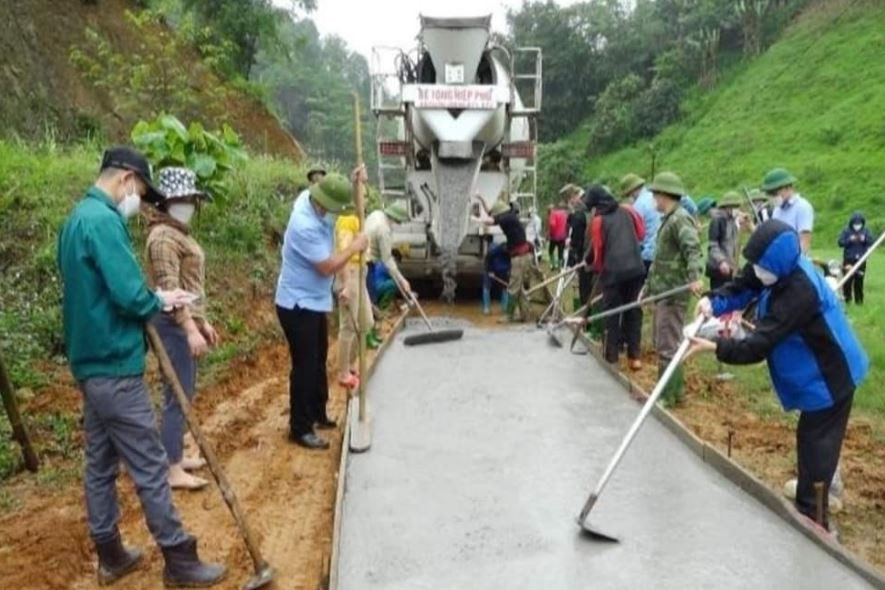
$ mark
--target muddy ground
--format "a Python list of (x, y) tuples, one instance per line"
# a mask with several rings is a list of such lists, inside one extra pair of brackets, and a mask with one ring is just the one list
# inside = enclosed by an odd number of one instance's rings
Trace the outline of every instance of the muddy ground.
[[(325, 588), (342, 433), (340, 427), (331, 438), (333, 447), (328, 453), (310, 453), (286, 442), (288, 352), (282, 340), (240, 360), (216, 385), (199, 392), (196, 407), (209, 439), (216, 447), (234, 487), (255, 529), (264, 553), (278, 571), (276, 588), (311, 590)], [(27, 498), (20, 506), (0, 516), (0, 588), (54, 590), (95, 588), (95, 558), (86, 530), (81, 484), (77, 481), (51, 493), (36, 485), (32, 476), (22, 474), (7, 484), (15, 496)], [(689, 368), (687, 402), (674, 413), (703, 438), (725, 449), (729, 431), (733, 431), (733, 456), (777, 490), (794, 472), (794, 433), (788, 421), (757, 416), (736, 389), (738, 382), (720, 383)], [(852, 419), (844, 454), (846, 509), (835, 518), (845, 545), (879, 567), (885, 569), (885, 453), (866, 423)], [(206, 557), (221, 560), (230, 567), (230, 577), (220, 588), (240, 588), (250, 574), (249, 559), (231, 518), (215, 488), (200, 492), (176, 492), (175, 499), (187, 528), (199, 538), (201, 551)], [(120, 484), (123, 534), (128, 541), (147, 549), (147, 561), (126, 583), (127, 590), (161, 589), (162, 556), (149, 539), (132, 486), (124, 475)], [(476, 302), (448, 306), (427, 300), (428, 313), (460, 316), (486, 328), (498, 327), (499, 309), (483, 317)], [(68, 409), (79, 404), (76, 391), (59, 386), (50, 401)], [(334, 417), (342, 418), (347, 393), (333, 385), (331, 406)], [(649, 389), (655, 380), (653, 357), (647, 357), (646, 368), (636, 376)], [(330, 347), (330, 370), (335, 360), (335, 346)]]

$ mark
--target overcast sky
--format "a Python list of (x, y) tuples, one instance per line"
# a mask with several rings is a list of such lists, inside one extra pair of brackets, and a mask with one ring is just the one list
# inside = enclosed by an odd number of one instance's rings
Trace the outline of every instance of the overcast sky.
[[(345, 40), (349, 46), (369, 58), (373, 46), (384, 45), (397, 47), (408, 50), (414, 47), (419, 24), (418, 19), (419, 13), (428, 16), (468, 16), (493, 15), (492, 31), (505, 32), (506, 26), (505, 16), (507, 8), (518, 8), (523, 0), (317, 0), (318, 8), (311, 16), (323, 35), (337, 35)], [(279, 6), (290, 6), (289, 0), (273, 0)], [(571, 4), (576, 0), (558, 0), (557, 4), (566, 5)]]

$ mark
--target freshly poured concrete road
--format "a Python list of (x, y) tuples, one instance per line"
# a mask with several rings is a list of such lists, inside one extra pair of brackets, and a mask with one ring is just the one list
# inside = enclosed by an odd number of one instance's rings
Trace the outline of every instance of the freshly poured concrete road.
[(469, 329), (462, 341), (406, 348), (398, 341), (386, 355), (369, 385), (374, 421), (374, 441), (369, 453), (349, 456), (339, 561), (340, 590), (393, 590), (726, 589), (853, 589), (871, 586), (701, 461), (652, 417), (648, 420), (592, 512), (591, 523), (620, 537), (621, 544), (602, 544), (581, 538), (574, 518), (639, 409), (596, 362), (547, 345), (542, 331), (482, 331)]

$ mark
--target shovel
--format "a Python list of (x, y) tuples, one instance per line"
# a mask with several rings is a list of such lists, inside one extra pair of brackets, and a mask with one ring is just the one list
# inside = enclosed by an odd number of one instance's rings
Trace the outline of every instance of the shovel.
[(214, 451), (205, 439), (166, 350), (154, 326), (148, 323), (146, 329), (148, 339), (156, 357), (165, 380), (169, 383), (182, 411), (189, 429), (202, 454), (206, 459), (208, 467), (220, 490), (223, 498), (233, 516), (240, 533), (243, 538), (254, 567), (254, 574), (246, 583), (243, 590), (255, 590), (271, 583), (275, 574), (270, 565), (263, 559), (252, 531), (248, 524), (244, 513)]
[(594, 540), (609, 542), (619, 542), (618, 538), (594, 528), (587, 520), (588, 516), (609, 480), (636, 436), (640, 428), (664, 390), (676, 369), (683, 360), (691, 346), (691, 338), (697, 334), (704, 320), (701, 316), (684, 329), (684, 338), (672, 359), (651, 393), (605, 470), (602, 476), (587, 499), (577, 519), (578, 524), (585, 535)]

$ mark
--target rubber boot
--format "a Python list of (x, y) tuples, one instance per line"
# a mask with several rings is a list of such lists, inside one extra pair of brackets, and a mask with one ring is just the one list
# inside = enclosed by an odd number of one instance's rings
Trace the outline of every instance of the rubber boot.
[(188, 588), (213, 586), (224, 578), (226, 574), (226, 568), (220, 564), (203, 562), (198, 558), (196, 538), (189, 537), (186, 541), (174, 546), (161, 548), (165, 561), (164, 576), (164, 586), (174, 588), (183, 587)]
[(516, 299), (509, 299), (508, 304), (506, 308), (504, 316), (497, 321), (500, 323), (511, 323), (515, 321), (514, 316), (517, 305)]
[[(667, 408), (671, 408), (679, 405), (682, 399), (684, 386), (684, 378), (683, 367), (679, 366), (674, 370), (669, 381), (665, 386), (661, 396), (662, 404)], [(659, 365), (659, 369), (658, 374), (660, 379), (663, 375), (669, 363), (669, 359), (662, 359)]]
[(503, 291), (501, 295), (501, 305), (502, 311), (506, 313), (507, 308), (508, 309), (509, 305), (510, 297), (509, 299), (509, 294), (507, 291)]
[(490, 289), (485, 286), (482, 290), (482, 311), (483, 315), (489, 315), (490, 311), (490, 306), (491, 296)]
[(119, 532), (115, 532), (115, 538), (109, 541), (95, 544), (98, 557), (98, 583), (102, 586), (111, 584), (135, 570), (143, 558), (143, 552), (136, 548), (130, 548), (123, 545)]

